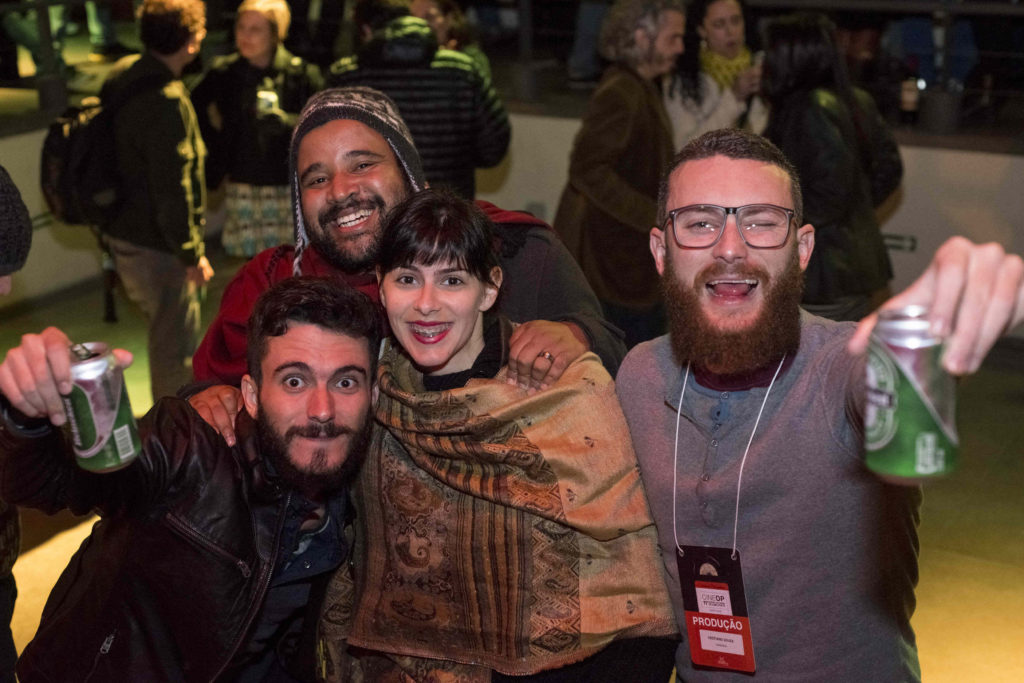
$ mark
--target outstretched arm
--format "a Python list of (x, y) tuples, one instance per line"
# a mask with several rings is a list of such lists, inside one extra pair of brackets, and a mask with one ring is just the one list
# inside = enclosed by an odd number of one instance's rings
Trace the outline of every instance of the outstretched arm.
[[(21, 345), (9, 350), (0, 366), (0, 389), (12, 406), (28, 417), (47, 417), (53, 425), (63, 425), (66, 419), (61, 397), (71, 392), (71, 373), (70, 340), (64, 332), (54, 327), (49, 327), (41, 333), (23, 335)], [(115, 348), (114, 355), (121, 368), (128, 367), (132, 361), (131, 352)]]
[[(960, 375), (975, 372), (998, 337), (1024, 320), (1024, 261), (1019, 255), (1006, 253), (1001, 245), (993, 243), (977, 245), (962, 237), (953, 237), (945, 242), (937, 251), (927, 269), (911, 286), (884, 304), (881, 309), (891, 309), (916, 304), (928, 307), (933, 333), (946, 338), (942, 365), (950, 373)], [(862, 320), (848, 346), (851, 353), (859, 354), (865, 351), (878, 315), (874, 314)]]

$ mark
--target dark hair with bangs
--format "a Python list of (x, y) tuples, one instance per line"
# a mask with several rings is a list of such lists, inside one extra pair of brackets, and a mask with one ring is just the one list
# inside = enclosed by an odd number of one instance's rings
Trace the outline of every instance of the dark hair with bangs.
[(425, 189), (408, 197), (392, 209), (384, 219), (381, 231), (381, 245), (377, 263), (381, 273), (417, 264), (430, 266), (439, 263), (455, 263), (485, 284), (497, 286), (491, 275), (493, 268), (499, 264), (495, 248), (492, 223), (483, 212), (472, 203), (446, 190)]
[(371, 381), (376, 375), (376, 363), (383, 327), (379, 306), (366, 295), (341, 282), (319, 277), (292, 277), (281, 281), (264, 292), (257, 300), (248, 322), (247, 339), (247, 355), (248, 371), (259, 387), (262, 381), (262, 360), (267, 356), (268, 338), (285, 335), (291, 323), (312, 324), (331, 332), (367, 341), (371, 367), (367, 369)]

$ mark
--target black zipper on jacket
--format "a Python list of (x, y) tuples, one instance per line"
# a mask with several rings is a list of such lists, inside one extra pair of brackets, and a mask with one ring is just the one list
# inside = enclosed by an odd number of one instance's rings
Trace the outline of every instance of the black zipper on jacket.
[(194, 541), (196, 544), (230, 562), (238, 568), (244, 578), (250, 578), (252, 571), (248, 564), (243, 560), (236, 557), (222, 548), (211, 542), (188, 525), (171, 514), (167, 514), (165, 518), (168, 524), (184, 535), (190, 540)]
[(265, 576), (261, 577), (259, 586), (235, 643), (224, 662), (211, 680), (216, 680), (222, 675), (234, 658), (242, 644), (255, 617), (260, 610), (272, 577), (284, 524), (292, 496), (292, 492), (288, 491), (279, 515), (278, 525), (275, 534), (270, 556), (271, 560), (267, 565), (265, 571)]
[(101, 657), (109, 653), (117, 634), (117, 629), (114, 629), (104, 640), (100, 648), (94, 658), (93, 664), (82, 681), (88, 682), (95, 672)]

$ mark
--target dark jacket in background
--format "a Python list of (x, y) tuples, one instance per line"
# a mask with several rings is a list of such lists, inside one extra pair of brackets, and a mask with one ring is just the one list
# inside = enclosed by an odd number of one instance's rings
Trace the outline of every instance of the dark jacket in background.
[(510, 138), (510, 128), (505, 109), (492, 83), (475, 67), (472, 59), (463, 53), (438, 48), (435, 36), (424, 20), (404, 15), (393, 20), (375, 34), (354, 56), (343, 58), (331, 66), (327, 84), (332, 87), (367, 86), (384, 92), (395, 102), (412, 135), (422, 160), (427, 180), (434, 186), (448, 186), (467, 199), (475, 197), (475, 168), (496, 166), (506, 154)]
[(902, 166), (895, 140), (868, 94), (858, 89), (854, 90), (861, 125), (859, 130), (847, 106), (830, 90), (816, 89), (787, 96), (782, 105), (773, 107), (765, 135), (782, 150), (798, 171), (804, 197), (804, 221), (815, 227), (815, 246), (805, 276), (804, 302), (814, 304), (832, 303), (839, 297), (866, 295), (885, 287), (894, 274), (874, 209), (898, 187), (902, 174)]
[(0, 276), (9, 275), (21, 269), (27, 259), (32, 239), (32, 222), (27, 208), (16, 185), (6, 169), (0, 166)]
[(129, 94), (116, 114), (114, 139), (123, 200), (114, 219), (101, 228), (103, 232), (136, 245), (173, 254), (186, 266), (195, 266), (203, 252), (203, 242), (205, 202), (205, 166), (206, 149), (201, 137), (197, 119), (184, 84), (161, 62), (149, 54), (144, 54), (124, 70), (112, 76), (102, 85), (101, 100), (109, 102)]
[(40, 420), (28, 431), (19, 431), (0, 415), (0, 497), (51, 513), (66, 508), (78, 515), (97, 510), (102, 517), (58, 580), (45, 606), (38, 632), (19, 660), (18, 673), (21, 681), (212, 681), (238, 651), (263, 602), (274, 566), (290, 495), (269, 477), (256, 445), (255, 425), (246, 412), (239, 413), (237, 446), (231, 447), (181, 399), (162, 399), (139, 424), (143, 453), (130, 466), (115, 472), (94, 475), (76, 467), (65, 433)]
[[(237, 53), (217, 58), (202, 79), (193, 89), (191, 98), (209, 154), (206, 171), (206, 179), (210, 188), (218, 186), (226, 174), (235, 182), (259, 186), (288, 186), (288, 158), (291, 133), (299, 113), (309, 97), (324, 86), (319, 68), (293, 55), (279, 45), (271, 65), (265, 69), (258, 69)], [(274, 91), (278, 98), (278, 107), (287, 115), (259, 114), (257, 107), (257, 92), (261, 90)], [(219, 128), (212, 124), (210, 109), (213, 104), (220, 114), (221, 124)]]
[(554, 223), (555, 229), (577, 260), (599, 299), (621, 306), (643, 308), (655, 304), (660, 298), (659, 280), (649, 248), (649, 232), (656, 219), (656, 204), (659, 182), (673, 155), (672, 127), (663, 106), (661, 93), (655, 85), (624, 66), (614, 65), (607, 69), (589, 103), (571, 153), (568, 183), (562, 195)]

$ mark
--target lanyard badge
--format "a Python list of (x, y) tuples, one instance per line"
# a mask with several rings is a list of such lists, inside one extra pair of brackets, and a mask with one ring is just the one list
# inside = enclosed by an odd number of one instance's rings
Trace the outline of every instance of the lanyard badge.
[(755, 669), (752, 640), (743, 584), (739, 553), (728, 548), (693, 546), (683, 546), (676, 552), (685, 614), (685, 626), (692, 660), (695, 665), (752, 673)]

